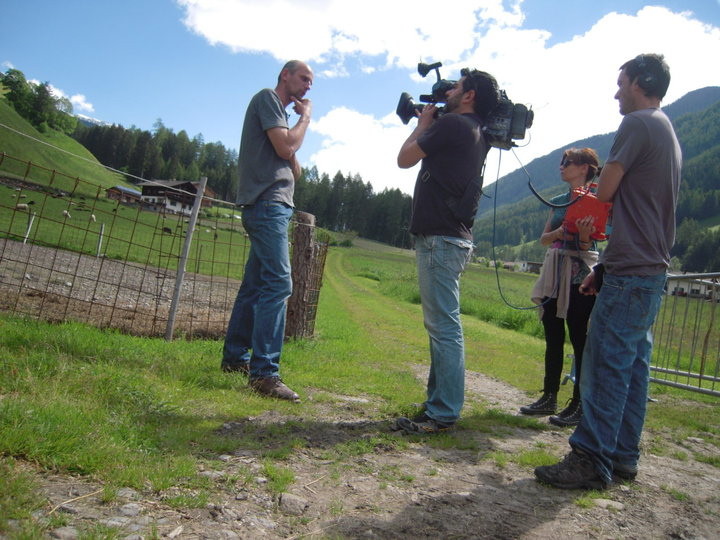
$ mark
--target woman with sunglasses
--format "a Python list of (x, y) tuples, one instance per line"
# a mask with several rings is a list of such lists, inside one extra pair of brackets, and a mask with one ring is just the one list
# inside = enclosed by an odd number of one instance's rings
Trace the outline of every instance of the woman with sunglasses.
[[(591, 148), (571, 149), (564, 151), (560, 167), (561, 180), (568, 185), (568, 191), (551, 199), (552, 208), (540, 239), (541, 244), (548, 246), (540, 276), (533, 289), (532, 300), (540, 305), (539, 312), (544, 329), (546, 343), (543, 394), (536, 402), (520, 408), (522, 414), (542, 416), (551, 415), (550, 422), (561, 427), (577, 425), (583, 413), (579, 393), (583, 348), (586, 340), (588, 322), (596, 297), (583, 295), (579, 291), (579, 287), (598, 259), (596, 242), (591, 236), (595, 231), (593, 216), (585, 216), (576, 220), (574, 227), (568, 227), (565, 218), (568, 206), (564, 206), (578, 195), (572, 191), (581, 188), (589, 190), (591, 182), (598, 174), (600, 169), (597, 153)], [(565, 327), (566, 323), (574, 353), (575, 373), (573, 396), (563, 411), (555, 415), (564, 357)]]

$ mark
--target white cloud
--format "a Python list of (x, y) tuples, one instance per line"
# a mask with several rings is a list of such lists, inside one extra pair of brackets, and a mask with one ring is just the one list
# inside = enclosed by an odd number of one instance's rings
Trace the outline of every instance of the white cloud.
[[(532, 130), (532, 143), (520, 152), (529, 159), (543, 155), (563, 144), (592, 135), (614, 131), (621, 120), (614, 97), (619, 66), (636, 55), (645, 52), (663, 53), (671, 69), (672, 81), (664, 103), (670, 103), (693, 89), (720, 83), (720, 71), (702, 58), (720, 58), (720, 28), (712, 28), (682, 14), (675, 14), (664, 8), (646, 7), (633, 16), (610, 13), (597, 22), (587, 33), (551, 47), (544, 47), (542, 41), (520, 47), (522, 54), (508, 48), (508, 53), (490, 60), (488, 71), (495, 73), (513, 101), (533, 103), (536, 113), (535, 125)], [(515, 39), (527, 37), (522, 31)]]
[(94, 112), (94, 106), (88, 102), (86, 96), (82, 94), (76, 94), (70, 97), (70, 101), (72, 104), (75, 112), (81, 111), (90, 113)]
[[(340, 0), (176, 0), (185, 10), (184, 24), (211, 43), (226, 46), (234, 51), (267, 52), (282, 61), (295, 56), (315, 62), (319, 78), (348, 76), (345, 60), (350, 57), (364, 60), (363, 71), (394, 68), (407, 69), (409, 78), (417, 77), (415, 67), (419, 57), (443, 61), (443, 76), (456, 76), (460, 67), (471, 66), (493, 73), (513, 101), (532, 105), (536, 117), (527, 146), (515, 150), (524, 164), (574, 140), (615, 130), (621, 119), (614, 96), (619, 65), (643, 51), (663, 53), (671, 69), (672, 81), (664, 103), (672, 102), (691, 90), (720, 83), (716, 59), (720, 57), (720, 28), (701, 23), (689, 13), (674, 13), (666, 8), (647, 6), (634, 15), (606, 14), (585, 33), (565, 42), (548, 46), (550, 35), (546, 30), (523, 28), (522, 0), (456, 0), (450, 9), (439, 9), (436, 1), (390, 2), (379, 0), (351, 3)], [(378, 191), (390, 185), (411, 193), (414, 171), (401, 171), (394, 165), (397, 151), (413, 127), (401, 125), (390, 110), (383, 119), (361, 114), (348, 108), (337, 108), (313, 122), (311, 129), (325, 138), (322, 147), (310, 157), (322, 172), (357, 172)], [(517, 168), (519, 163), (510, 153), (503, 152), (500, 176)], [(488, 160), (486, 182), (495, 180), (499, 151), (493, 150)]]
[[(720, 28), (708, 26), (684, 14), (673, 13), (664, 8), (646, 7), (633, 16), (610, 13), (597, 22), (588, 32), (563, 43), (545, 46), (549, 36), (545, 31), (493, 27), (479, 39), (477, 48), (461, 61), (444, 66), (443, 73), (457, 72), (463, 66), (476, 66), (494, 74), (513, 102), (532, 105), (536, 119), (525, 141), (519, 141), (514, 155), (505, 151), (492, 150), (488, 158), (485, 179), (487, 185), (498, 177), (498, 160), (502, 160), (499, 177), (520, 167), (518, 159), (525, 164), (563, 145), (589, 136), (615, 131), (621, 119), (614, 96), (619, 65), (641, 52), (656, 52), (664, 54), (671, 69), (672, 81), (664, 103), (671, 103), (693, 89), (720, 84), (720, 71), (710, 59), (720, 57)], [(396, 186), (411, 194), (406, 172), (388, 167), (382, 170), (367, 156), (392, 154), (393, 160), (384, 159), (383, 163), (394, 163), (394, 156), (414, 124), (389, 128), (386, 123), (368, 121), (353, 123), (337, 124), (332, 132), (325, 130), (324, 135), (334, 143), (321, 154), (311, 157), (322, 171), (324, 164), (333, 162), (335, 156), (342, 156), (343, 169), (357, 171), (377, 189), (387, 186)], [(353, 142), (338, 143), (339, 138), (353, 137)], [(363, 150), (377, 145), (376, 153)]]
[[(51, 84), (48, 84), (50, 94), (56, 98), (63, 98), (69, 100), (73, 107), (73, 112), (77, 113), (80, 111), (94, 113), (94, 107), (92, 103), (88, 102), (86, 96), (82, 94), (78, 94), (68, 97), (66, 93), (61, 89)], [(33, 79), (28, 80), (29, 84), (37, 85), (41, 84), (39, 80)]]
[(296, 57), (315, 62), (340, 60), (349, 55), (367, 55), (385, 57), (388, 64), (406, 67), (415, 65), (419, 55), (430, 55), (441, 60), (456, 58), (460, 52), (474, 49), (476, 27), (492, 23), (502, 26), (521, 24), (521, 15), (518, 8), (506, 12), (502, 0), (453, 0), (452, 9), (439, 8), (435, 0), (417, 0), (413, 2), (389, 2), (385, 0), (368, 0), (352, 3), (341, 0), (307, 0), (300, 2), (289, 0), (176, 0), (185, 10), (184, 24), (213, 44), (222, 44), (237, 52), (268, 52), (282, 61)]
[(321, 171), (332, 175), (339, 171), (345, 174), (360, 174), (365, 182), (370, 182), (377, 193), (388, 187), (396, 187), (407, 193), (412, 193), (416, 171), (399, 170), (395, 161), (401, 144), (407, 137), (410, 130), (393, 114), (379, 120), (370, 115), (365, 115), (341, 106), (333, 110), (318, 120), (312, 123), (310, 129), (324, 137), (324, 141), (320, 150), (313, 154), (309, 159)]

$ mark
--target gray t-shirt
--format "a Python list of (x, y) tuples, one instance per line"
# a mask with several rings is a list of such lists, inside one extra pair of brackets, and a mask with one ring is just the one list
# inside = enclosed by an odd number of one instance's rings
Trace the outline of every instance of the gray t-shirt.
[(675, 214), (682, 164), (681, 150), (671, 123), (663, 111), (655, 108), (636, 111), (625, 116), (616, 134), (607, 162), (620, 162), (625, 172), (613, 199), (611, 236), (601, 258), (606, 270), (611, 274), (646, 276), (658, 275), (666, 271), (670, 260), (669, 252), (675, 240)]
[(278, 156), (266, 133), (268, 129), (279, 127), (288, 128), (288, 116), (276, 92), (271, 89), (263, 89), (254, 96), (248, 106), (243, 126), (239, 156), (239, 180), (236, 199), (237, 205), (252, 205), (258, 200), (267, 200), (280, 201), (293, 208), (294, 179), (290, 162)]

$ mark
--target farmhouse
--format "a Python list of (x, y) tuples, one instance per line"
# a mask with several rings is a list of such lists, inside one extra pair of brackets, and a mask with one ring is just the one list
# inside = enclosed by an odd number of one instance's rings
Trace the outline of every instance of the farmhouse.
[[(200, 182), (152, 180), (138, 184), (142, 190), (142, 205), (153, 210), (177, 214), (190, 215), (196, 194), (197, 194)], [(212, 206), (211, 200), (217, 196), (211, 188), (206, 186), (201, 204), (201, 208), (208, 208)]]
[(118, 185), (107, 189), (106, 191), (108, 199), (117, 200), (123, 203), (138, 203), (141, 199), (141, 192), (133, 189)]
[(675, 296), (687, 296), (693, 298), (713, 299), (713, 291), (716, 299), (718, 298), (718, 290), (720, 286), (717, 282), (717, 278), (713, 279), (702, 279), (696, 274), (669, 274), (667, 294)]

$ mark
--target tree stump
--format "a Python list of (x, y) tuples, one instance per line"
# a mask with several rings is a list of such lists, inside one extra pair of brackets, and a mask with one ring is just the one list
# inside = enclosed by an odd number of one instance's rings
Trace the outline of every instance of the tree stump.
[(316, 246), (315, 239), (315, 216), (311, 214), (297, 211), (295, 215), (295, 223), (292, 242), (291, 274), (293, 286), (292, 294), (288, 301), (285, 334), (286, 339), (292, 338), (296, 339), (308, 337), (308, 321), (310, 316), (314, 314), (314, 309), (310, 309), (307, 302), (309, 286), (312, 282)]

